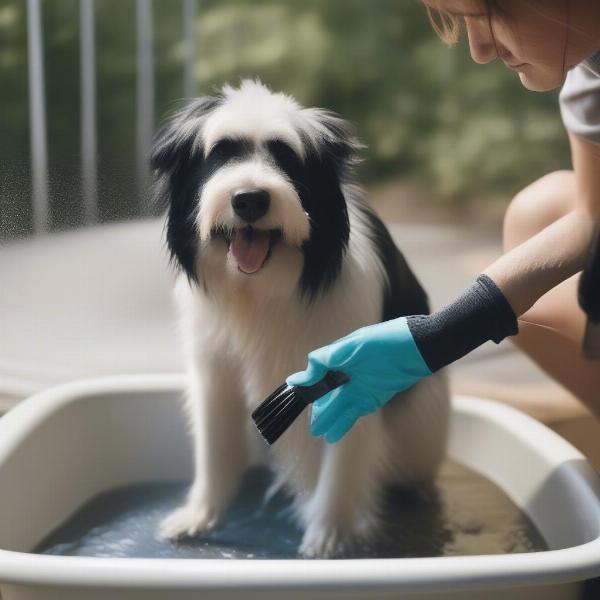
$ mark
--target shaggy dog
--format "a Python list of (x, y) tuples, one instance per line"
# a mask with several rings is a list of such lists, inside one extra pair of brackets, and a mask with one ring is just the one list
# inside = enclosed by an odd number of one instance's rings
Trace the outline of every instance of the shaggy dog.
[(156, 194), (167, 208), (166, 239), (172, 258), (181, 270), (176, 290), (189, 379), (186, 401), (195, 444), (195, 478), (185, 504), (166, 518), (160, 528), (161, 536), (176, 539), (204, 532), (217, 524), (238, 486), (241, 474), (252, 464), (265, 459), (275, 473), (274, 490), (284, 487), (293, 494), (296, 514), (305, 530), (299, 553), (309, 557), (335, 557), (368, 540), (378, 531), (383, 486), (390, 483), (416, 487), (431, 482), (445, 452), (448, 415), (448, 392), (444, 375), (436, 374), (395, 397), (381, 411), (361, 419), (340, 442), (331, 446), (309, 434), (307, 409), (273, 447), (267, 449), (253, 427), (249, 414), (288, 375), (305, 368), (307, 353), (365, 325), (402, 316), (428, 313), (427, 297), (381, 221), (366, 204), (362, 191), (352, 182), (352, 167), (360, 147), (345, 121), (329, 111), (302, 107), (287, 95), (272, 92), (260, 82), (244, 80), (238, 89), (227, 86), (216, 96), (194, 99), (158, 132), (152, 155)]

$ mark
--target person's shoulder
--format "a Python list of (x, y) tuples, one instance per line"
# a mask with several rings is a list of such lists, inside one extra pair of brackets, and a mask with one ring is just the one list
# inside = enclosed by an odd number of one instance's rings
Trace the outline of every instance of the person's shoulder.
[(576, 135), (594, 143), (600, 143), (600, 50), (569, 71), (559, 97), (562, 118), (566, 128)]
[(587, 59), (581, 63), (582, 68), (586, 70), (591, 75), (600, 78), (600, 49)]

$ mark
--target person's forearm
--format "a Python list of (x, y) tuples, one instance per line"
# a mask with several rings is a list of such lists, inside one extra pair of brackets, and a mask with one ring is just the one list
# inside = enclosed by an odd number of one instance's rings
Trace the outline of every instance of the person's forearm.
[(594, 230), (594, 222), (587, 211), (578, 209), (573, 211), (550, 225), (533, 237), (504, 255), (482, 272), (493, 280), (503, 293), (517, 316), (522, 315), (542, 296), (549, 290), (578, 272), (583, 268)]
[(528, 310), (540, 297), (560, 283), (583, 269), (593, 237), (595, 228), (600, 220), (600, 147), (569, 133), (576, 184), (575, 210), (569, 213), (499, 259), (487, 268), (484, 273), (491, 277), (502, 291), (518, 317)]

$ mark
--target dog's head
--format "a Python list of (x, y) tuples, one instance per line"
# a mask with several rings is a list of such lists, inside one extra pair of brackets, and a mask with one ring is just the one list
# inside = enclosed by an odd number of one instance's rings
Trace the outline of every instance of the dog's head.
[[(212, 261), (218, 259), (233, 277), (265, 279), (271, 270), (296, 264), (296, 282), (302, 294), (311, 297), (326, 289), (339, 273), (349, 236), (348, 214), (343, 190), (359, 145), (350, 133), (347, 123), (329, 111), (303, 108), (287, 95), (272, 92), (259, 82), (246, 80), (237, 89), (227, 86), (216, 96), (196, 99), (172, 117), (157, 135), (151, 157), (151, 164), (155, 174), (155, 193), (167, 210), (166, 238), (172, 257), (192, 281), (202, 281), (202, 255), (210, 251)], [(293, 254), (302, 259), (289, 262)]]

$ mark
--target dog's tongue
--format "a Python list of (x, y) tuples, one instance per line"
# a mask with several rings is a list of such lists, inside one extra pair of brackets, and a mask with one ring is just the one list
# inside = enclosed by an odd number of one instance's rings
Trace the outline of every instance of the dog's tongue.
[(266, 258), (269, 248), (270, 237), (268, 231), (263, 231), (249, 228), (239, 229), (234, 231), (231, 239), (230, 252), (237, 263), (239, 268), (245, 273), (255, 273), (261, 268)]

